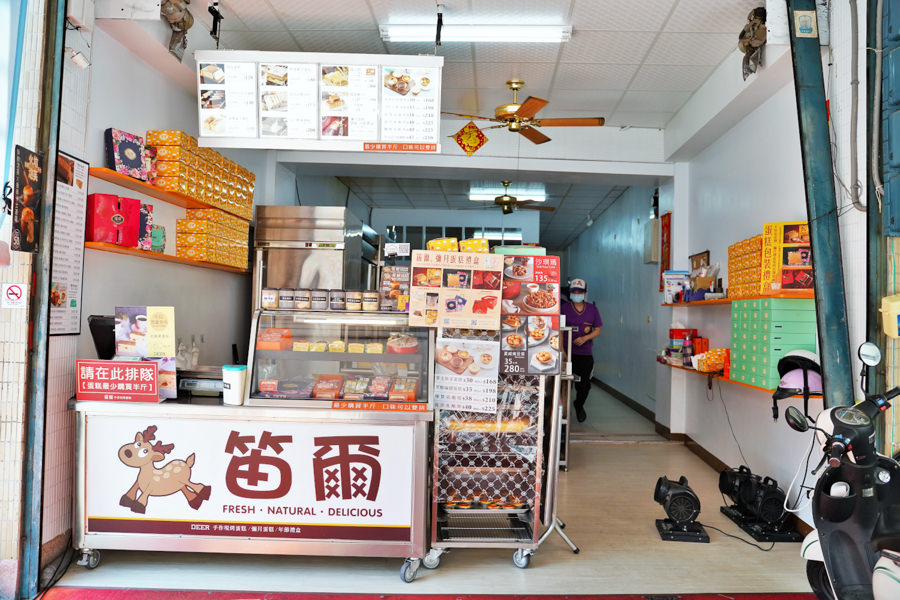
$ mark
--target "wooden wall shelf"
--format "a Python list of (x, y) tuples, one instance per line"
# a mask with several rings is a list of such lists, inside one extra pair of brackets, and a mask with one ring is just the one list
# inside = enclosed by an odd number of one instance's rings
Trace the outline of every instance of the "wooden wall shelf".
[[(658, 363), (664, 366), (689, 372), (699, 375), (706, 376), (711, 379), (715, 379), (727, 382), (729, 383), (769, 394), (773, 394), (775, 390), (752, 385), (727, 378), (720, 374), (701, 372), (691, 368), (682, 367), (665, 363)], [(811, 397), (821, 397), (821, 394), (811, 394)], [(801, 396), (793, 396), (796, 397), (803, 397)]]
[(730, 304), (735, 301), (778, 298), (779, 299), (814, 299), (814, 291), (799, 291), (797, 292), (785, 292), (763, 296), (735, 297), (679, 303), (663, 303), (662, 306), (684, 307), (705, 306), (713, 305)]
[(144, 194), (173, 205), (188, 209), (205, 208), (211, 208), (209, 204), (196, 200), (183, 194), (168, 191), (119, 173), (111, 169), (94, 167), (89, 170), (90, 176), (100, 179), (139, 193)]
[(189, 266), (223, 271), (238, 274), (248, 274), (249, 270), (214, 263), (204, 262), (187, 259), (171, 255), (146, 251), (114, 244), (99, 242), (85, 242), (85, 248), (155, 260), (185, 265)]

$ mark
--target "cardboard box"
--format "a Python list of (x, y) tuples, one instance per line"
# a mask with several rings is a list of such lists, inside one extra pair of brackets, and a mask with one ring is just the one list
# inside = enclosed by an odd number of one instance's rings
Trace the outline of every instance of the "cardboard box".
[(245, 220), (220, 210), (212, 208), (207, 209), (187, 209), (186, 214), (188, 219), (195, 219), (211, 221), (222, 224), (239, 231), (246, 236), (249, 235), (249, 222)]
[(138, 247), (140, 224), (140, 201), (132, 198), (125, 198), (109, 194), (90, 194), (87, 200), (87, 206), (85, 236), (86, 241), (110, 243), (130, 247)]
[(257, 335), (256, 350), (290, 350), (292, 345), (291, 342), (291, 330), (284, 328), (267, 328)]
[(175, 130), (148, 130), (146, 137), (147, 143), (159, 146), (181, 146), (193, 151), (198, 149), (197, 140), (191, 136), (181, 131)]

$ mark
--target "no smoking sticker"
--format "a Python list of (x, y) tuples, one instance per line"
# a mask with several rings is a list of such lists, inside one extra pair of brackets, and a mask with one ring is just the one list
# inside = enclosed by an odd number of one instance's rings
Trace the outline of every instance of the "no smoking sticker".
[(0, 303), (2, 303), (2, 308), (25, 308), (27, 304), (27, 286), (24, 284), (2, 284), (2, 295), (0, 295)]

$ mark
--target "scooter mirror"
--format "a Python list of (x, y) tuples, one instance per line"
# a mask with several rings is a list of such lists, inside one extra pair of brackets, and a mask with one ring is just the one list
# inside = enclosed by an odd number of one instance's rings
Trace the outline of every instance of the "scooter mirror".
[(866, 342), (861, 344), (858, 350), (858, 356), (865, 365), (872, 367), (876, 366), (882, 361), (882, 354), (878, 346), (871, 342)]
[(796, 431), (801, 432), (805, 432), (809, 430), (809, 425), (805, 416), (800, 410), (793, 406), (788, 406), (785, 411), (785, 419), (790, 427)]

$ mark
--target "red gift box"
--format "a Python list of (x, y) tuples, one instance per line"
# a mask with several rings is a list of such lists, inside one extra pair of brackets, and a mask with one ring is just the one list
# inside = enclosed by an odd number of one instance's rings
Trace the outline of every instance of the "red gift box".
[(125, 198), (110, 194), (95, 193), (88, 196), (87, 203), (86, 234), (86, 241), (105, 242), (130, 247), (137, 247), (138, 243), (140, 223), (140, 201), (132, 198)]

